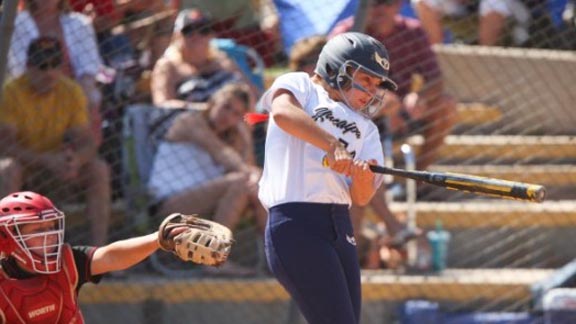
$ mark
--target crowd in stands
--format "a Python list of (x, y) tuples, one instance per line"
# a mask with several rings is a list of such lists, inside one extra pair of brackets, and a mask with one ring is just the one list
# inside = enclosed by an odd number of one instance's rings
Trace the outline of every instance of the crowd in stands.
[[(103, 125), (119, 121), (126, 106), (135, 101), (145, 100), (156, 108), (176, 111), (164, 123), (165, 130), (158, 144), (147, 187), (150, 193), (150, 211), (163, 215), (173, 212), (204, 214), (233, 229), (247, 216), (253, 217), (260, 230), (265, 226), (266, 214), (256, 195), (261, 168), (254, 154), (255, 132), (241, 120), (245, 112), (254, 111), (262, 90), (242, 69), (237, 61), (215, 45), (214, 39), (229, 38), (258, 52), (267, 67), (280, 66), (313, 74), (318, 54), (328, 38), (354, 28), (354, 17), (341, 21), (326, 35), (311, 35), (298, 41), (288, 53), (283, 53), (277, 8), (272, 0), (217, 1), (191, 0), (21, 0), (7, 59), (7, 71), (0, 104), (0, 197), (16, 191), (33, 190), (51, 196), (69, 186), (83, 195), (91, 235), (86, 243), (103, 246), (108, 240), (114, 178), (119, 177), (112, 165), (119, 162), (104, 158), (101, 153), (111, 135), (119, 138), (121, 134), (102, 134)], [(364, 22), (365, 32), (383, 42), (390, 54), (392, 79), (400, 86), (397, 92), (387, 94), (380, 114), (373, 118), (383, 137), (389, 135), (396, 140), (415, 134), (423, 134), (424, 144), (417, 161), (417, 168), (424, 170), (434, 163), (436, 153), (455, 123), (456, 102), (444, 89), (442, 73), (433, 50), (433, 44), (447, 43), (576, 49), (573, 0), (371, 0)], [(408, 229), (400, 216), (389, 211), (383, 186), (370, 205), (387, 231), (369, 244), (369, 250), (381, 256), (383, 249), (396, 250), (421, 233), (420, 229)], [(109, 98), (124, 88), (123, 102), (115, 103), (115, 113), (108, 116)], [(353, 205), (352, 214), (357, 230), (363, 222), (364, 209)], [(123, 84), (122, 76), (135, 66), (137, 71), (132, 84)], [(366, 267), (377, 268), (384, 262), (381, 258), (367, 257)], [(409, 7), (412, 17), (401, 14)]]

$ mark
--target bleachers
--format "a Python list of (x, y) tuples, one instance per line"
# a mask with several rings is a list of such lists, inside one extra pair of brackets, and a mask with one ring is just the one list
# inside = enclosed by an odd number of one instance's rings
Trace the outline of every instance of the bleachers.
[[(530, 297), (529, 285), (545, 279), (552, 274), (553, 270), (529, 270), (515, 271), (504, 269), (485, 270), (487, 269), (471, 270), (449, 269), (441, 275), (425, 275), (402, 276), (389, 271), (374, 270), (362, 272), (364, 301), (381, 300), (399, 301), (411, 298), (425, 298), (456, 301), (471, 299), (489, 299), (502, 296), (525, 299)], [(130, 280), (103, 283), (98, 286), (88, 286), (81, 295), (81, 302), (86, 304), (125, 303), (135, 303), (150, 299), (158, 299), (170, 303), (202, 301), (209, 302), (221, 301), (234, 302), (246, 301), (264, 303), (275, 301), (289, 301), (288, 293), (272, 278), (252, 279), (222, 279), (214, 278), (199, 280), (160, 278), (162, 277), (136, 277)], [(173, 295), (176, 286), (186, 287), (181, 294)], [(131, 292), (129, 294), (113, 294), (119, 291)], [(224, 287), (235, 289), (221, 289)]]
[[(122, 319), (122, 323), (156, 323), (160, 322), (197, 323), (213, 324), (217, 323), (270, 324), (305, 324), (304, 320), (297, 315), (288, 295), (276, 280), (269, 278), (243, 279), (225, 279), (211, 278), (199, 280), (189, 279), (175, 279), (145, 276), (121, 281), (105, 281), (97, 286), (85, 286), (80, 295), (80, 300), (86, 319), (101, 322), (117, 317), (118, 310), (130, 310)], [(380, 323), (395, 323), (394, 315), (399, 306), (407, 299), (429, 299), (439, 301), (446, 305), (455, 305), (473, 300), (478, 305), (482, 305), (486, 309), (504, 307), (512, 309), (524, 309), (519, 304), (527, 304), (532, 297), (531, 286), (552, 276), (553, 271), (536, 269), (516, 270), (497, 269), (471, 270), (449, 269), (441, 275), (401, 275), (388, 271), (365, 271), (362, 276), (363, 319)]]
[[(576, 159), (576, 137), (567, 135), (559, 136), (535, 136), (513, 135), (449, 135), (445, 140), (445, 144), (439, 152), (439, 160), (462, 160), (466, 161), (473, 160), (508, 160), (512, 161), (565, 159), (570, 160)], [(422, 136), (416, 136), (409, 138), (408, 143), (417, 148), (422, 145), (423, 141)]]

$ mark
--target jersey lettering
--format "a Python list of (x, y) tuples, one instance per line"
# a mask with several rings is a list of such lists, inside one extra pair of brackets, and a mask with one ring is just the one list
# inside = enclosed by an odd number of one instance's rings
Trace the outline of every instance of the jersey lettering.
[[(338, 141), (343, 144), (346, 149), (348, 148), (349, 144), (348, 142), (341, 138), (338, 138)], [(352, 158), (355, 158), (356, 154), (356, 151), (351, 151), (351, 152), (349, 151), (350, 155), (351, 153)]]
[(314, 121), (321, 122), (327, 121), (336, 127), (342, 130), (342, 134), (345, 134), (351, 132), (355, 135), (357, 139), (361, 139), (361, 133), (355, 122), (351, 122), (334, 117), (332, 110), (328, 108), (315, 108), (313, 117)]

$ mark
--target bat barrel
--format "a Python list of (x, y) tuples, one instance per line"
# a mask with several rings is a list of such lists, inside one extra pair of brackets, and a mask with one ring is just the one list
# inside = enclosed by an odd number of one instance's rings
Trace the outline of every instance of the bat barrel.
[(421, 171), (410, 171), (373, 165), (369, 168), (374, 172), (393, 175), (425, 182), (450, 189), (459, 190), (498, 197), (505, 198), (536, 202), (542, 202), (546, 196), (546, 191), (544, 187), (540, 185), (490, 178), (476, 176), (464, 174)]
[(541, 202), (545, 199), (546, 191), (544, 187), (540, 185), (483, 177), (448, 173), (431, 173), (431, 179), (430, 183), (444, 186), (449, 189), (454, 189), (506, 198), (536, 202)]

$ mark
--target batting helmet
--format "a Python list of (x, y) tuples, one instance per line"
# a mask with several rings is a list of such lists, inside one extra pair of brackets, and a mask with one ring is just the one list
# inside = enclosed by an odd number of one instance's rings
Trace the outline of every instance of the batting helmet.
[[(0, 252), (13, 257), (31, 269), (38, 273), (48, 274), (60, 271), (61, 261), (61, 253), (64, 237), (64, 213), (57, 209), (49, 199), (39, 194), (32, 192), (15, 192), (0, 200)], [(54, 226), (40, 226), (48, 222), (53, 222)], [(31, 229), (25, 227), (32, 224), (40, 227)]]
[(333, 89), (339, 86), (346, 89), (349, 85), (349, 76), (344, 69), (347, 67), (358, 68), (382, 79), (381, 87), (393, 91), (397, 89), (397, 84), (388, 78), (390, 66), (388, 51), (381, 42), (368, 35), (356, 32), (348, 32), (336, 36), (329, 40), (320, 53), (316, 66), (315, 73), (319, 74)]
[[(390, 67), (388, 51), (382, 43), (370, 36), (362, 33), (354, 32), (346, 32), (338, 35), (329, 40), (320, 53), (315, 70), (315, 73), (319, 75), (327, 82), (329, 86), (340, 91), (347, 90), (352, 86), (366, 90), (354, 84), (354, 72), (361, 71), (381, 79), (380, 89), (395, 91), (398, 86), (388, 77)], [(370, 118), (381, 106), (382, 96), (377, 96), (373, 93), (373, 101), (360, 110)]]

